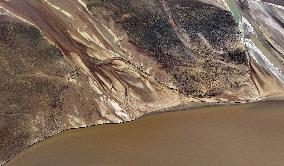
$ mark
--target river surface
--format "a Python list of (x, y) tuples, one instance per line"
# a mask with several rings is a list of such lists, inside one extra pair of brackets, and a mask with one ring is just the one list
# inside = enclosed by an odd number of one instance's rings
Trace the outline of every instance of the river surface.
[(243, 105), (223, 106), (209, 107), (183, 111), (163, 113), (151, 115), (132, 122), (121, 124), (102, 125), (98, 126), (67, 131), (50, 138), (45, 141), (35, 144), (25, 151), (16, 156), (13, 160), (7, 163), (7, 166), (49, 166), (53, 165), (68, 166), (92, 166), (101, 165), (105, 166), (134, 165), (170, 165), (215, 166), (279, 166), (284, 164), (284, 101), (277, 100)]

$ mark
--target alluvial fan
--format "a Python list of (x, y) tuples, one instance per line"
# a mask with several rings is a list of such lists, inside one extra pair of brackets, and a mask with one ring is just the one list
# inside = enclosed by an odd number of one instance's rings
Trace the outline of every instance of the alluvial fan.
[(225, 0), (74, 0), (58, 1), (54, 0), (0, 0), (0, 73), (2, 77), (0, 81), (0, 161), (6, 161), (25, 148), (41, 140), (67, 129), (83, 127), (106, 123), (119, 123), (133, 120), (151, 112), (176, 110), (204, 105), (210, 105), (218, 103), (250, 102), (273, 96), (284, 95), (284, 62), (283, 58), (284, 54), (284, 10), (281, 1)]

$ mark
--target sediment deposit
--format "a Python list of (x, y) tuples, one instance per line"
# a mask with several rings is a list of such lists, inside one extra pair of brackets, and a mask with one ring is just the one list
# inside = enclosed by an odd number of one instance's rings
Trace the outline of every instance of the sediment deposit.
[[(72, 128), (84, 127), (104, 123), (119, 123), (132, 120), (155, 111), (170, 110), (206, 104), (237, 102), (250, 102), (273, 96), (283, 95), (283, 10), (262, 2), (251, 2), (235, 1), (234, 4), (240, 13), (240, 22), (235, 20), (225, 0), (210, 1), (204, 0), (123, 0), (68, 0), (64, 1), (48, 0), (0, 0), (0, 73), (2, 77), (0, 84), (0, 132), (0, 161), (6, 161), (28, 146), (64, 130)], [(262, 13), (268, 13), (269, 17), (273, 18), (273, 25), (262, 19)], [(277, 27), (277, 31), (259, 28), (259, 25)]]

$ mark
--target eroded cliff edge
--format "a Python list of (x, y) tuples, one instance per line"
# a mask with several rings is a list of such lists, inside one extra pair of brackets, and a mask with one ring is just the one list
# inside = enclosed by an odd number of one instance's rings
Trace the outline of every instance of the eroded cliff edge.
[(29, 145), (67, 129), (106, 123), (118, 123), (133, 120), (143, 115), (156, 111), (195, 106), (205, 102), (209, 103), (244, 102), (257, 100), (267, 96), (283, 94), (283, 84), (272, 72), (260, 66), (250, 55), (243, 42), (243, 35), (240, 31), (236, 22), (223, 1), (202, 1), (170, 0), (166, 1), (160, 0), (127, 0), (123, 1), (113, 0), (93, 0), (77, 1), (71, 0), (65, 1), (45, 0), (39, 1), (27, 0), (21, 1), (11, 0), (9, 1), (0, 1), (1, 10), (0, 28), (0, 60), (2, 80), (0, 82), (1, 97), (0, 128), (1, 132), (0, 141), (0, 160), (6, 161)]

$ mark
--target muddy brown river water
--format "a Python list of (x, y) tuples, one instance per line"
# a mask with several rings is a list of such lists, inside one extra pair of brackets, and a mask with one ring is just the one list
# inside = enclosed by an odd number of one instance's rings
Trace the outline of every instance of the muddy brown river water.
[(103, 125), (81, 129), (67, 131), (60, 134), (40, 143), (36, 144), (18, 155), (11, 161), (7, 163), (7, 166), (49, 166), (53, 165), (68, 166), (92, 166), (101, 165), (105, 166), (132, 165), (181, 165), (204, 166), (279, 166), (284, 165), (284, 101), (276, 100), (244, 105), (220, 106), (203, 108), (184, 111), (163, 113), (147, 116), (136, 121), (123, 124)]

